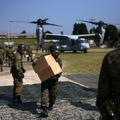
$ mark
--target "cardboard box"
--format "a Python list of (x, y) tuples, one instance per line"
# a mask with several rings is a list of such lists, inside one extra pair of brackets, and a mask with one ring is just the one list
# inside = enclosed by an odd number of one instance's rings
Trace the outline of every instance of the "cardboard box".
[(62, 73), (62, 71), (58, 63), (54, 63), (56, 64), (51, 64), (53, 65), (49, 66), (39, 73), (38, 74), (39, 77), (42, 82), (55, 75), (59, 74), (61, 71)]
[(43, 56), (45, 57), (41, 58), (35, 62), (35, 66), (34, 64), (33, 67), (34, 70), (38, 75), (41, 81), (42, 82), (53, 76), (62, 72), (62, 70), (59, 65), (51, 55), (46, 55), (48, 56)]
[(51, 56), (53, 55), (47, 55), (39, 59), (35, 62), (35, 65), (33, 65), (33, 68), (36, 73), (39, 73), (44, 69), (52, 64), (56, 63), (55, 59)]

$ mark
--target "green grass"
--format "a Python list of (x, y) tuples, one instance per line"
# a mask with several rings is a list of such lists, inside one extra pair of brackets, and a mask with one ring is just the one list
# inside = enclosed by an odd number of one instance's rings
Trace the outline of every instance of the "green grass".
[(32, 39), (26, 38), (22, 39), (24, 38), (19, 39), (21, 38), (16, 38), (12, 39), (14, 38), (10, 39), (1, 38), (0, 40), (0, 44), (4, 42), (6, 42), (10, 41), (14, 42), (14, 46), (16, 46), (20, 43), (22, 43), (26, 45), (31, 44), (29, 45), (34, 45), (36, 41), (37, 40), (30, 38)]

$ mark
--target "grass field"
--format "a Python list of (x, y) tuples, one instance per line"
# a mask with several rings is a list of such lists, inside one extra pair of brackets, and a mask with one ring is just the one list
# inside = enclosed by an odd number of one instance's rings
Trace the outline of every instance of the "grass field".
[(63, 72), (66, 73), (99, 73), (100, 71), (101, 65), (103, 58), (107, 52), (113, 50), (111, 49), (90, 49), (88, 53), (86, 54), (85, 54), (81, 52), (76, 53), (78, 54), (68, 53), (62, 53), (60, 56), (60, 57), (62, 60), (64, 65), (63, 66)]

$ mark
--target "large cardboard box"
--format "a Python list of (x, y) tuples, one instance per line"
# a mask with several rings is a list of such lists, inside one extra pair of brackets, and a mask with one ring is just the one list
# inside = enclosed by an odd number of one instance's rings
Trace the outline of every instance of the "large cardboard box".
[(49, 66), (39, 73), (38, 74), (39, 77), (42, 82), (55, 75), (59, 74), (61, 71), (62, 73), (62, 71), (58, 63), (54, 63), (56, 64), (53, 64)]
[(38, 75), (41, 81), (42, 82), (53, 76), (62, 72), (62, 70), (59, 65), (51, 55), (47, 55), (41, 58), (36, 61), (35, 65), (33, 65), (33, 68), (34, 70)]
[(47, 55), (43, 57), (42, 57), (35, 62), (35, 66), (33, 63), (33, 68), (36, 73), (39, 73), (44, 69), (52, 64), (56, 63), (55, 59), (51, 56), (53, 55)]

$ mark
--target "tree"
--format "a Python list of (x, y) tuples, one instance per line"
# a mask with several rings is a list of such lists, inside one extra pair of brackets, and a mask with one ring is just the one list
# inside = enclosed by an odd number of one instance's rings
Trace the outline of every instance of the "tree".
[(20, 33), (22, 34), (26, 34), (26, 31), (24, 30)]
[(88, 34), (88, 31), (86, 25), (84, 23), (78, 24), (80, 23), (75, 23), (73, 26), (73, 30), (72, 34), (74, 35), (83, 34)]
[(94, 27), (90, 29), (90, 33), (92, 34), (95, 33), (95, 27)]
[(108, 46), (113, 47), (119, 39), (118, 31), (116, 27), (116, 26), (110, 24), (110, 25), (107, 26), (104, 39), (104, 43), (105, 41), (110, 45)]

